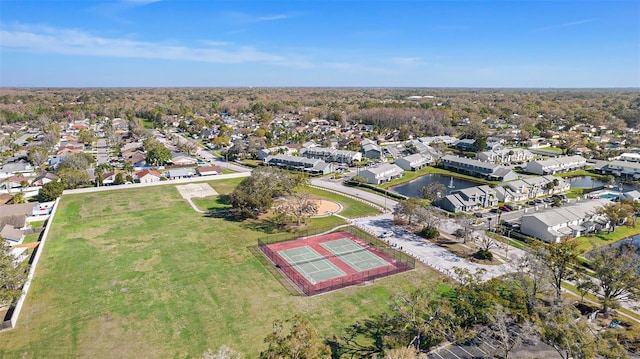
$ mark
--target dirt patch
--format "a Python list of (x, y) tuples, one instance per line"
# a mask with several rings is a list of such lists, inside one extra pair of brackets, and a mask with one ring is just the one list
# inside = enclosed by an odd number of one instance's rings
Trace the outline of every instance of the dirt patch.
[(193, 183), (191, 184), (176, 186), (176, 188), (180, 194), (184, 199), (199, 198), (214, 196), (216, 196), (219, 194), (207, 183)]
[(341, 211), (342, 211), (343, 207), (340, 203), (332, 201), (321, 199), (316, 199), (315, 202), (317, 203), (318, 207), (318, 211), (317, 216), (325, 216), (337, 213)]

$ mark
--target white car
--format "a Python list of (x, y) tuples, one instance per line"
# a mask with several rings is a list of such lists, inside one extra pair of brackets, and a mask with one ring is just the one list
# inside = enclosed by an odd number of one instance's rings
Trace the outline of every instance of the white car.
[(391, 231), (386, 231), (379, 235), (380, 238), (385, 238), (389, 237), (393, 235), (393, 232)]

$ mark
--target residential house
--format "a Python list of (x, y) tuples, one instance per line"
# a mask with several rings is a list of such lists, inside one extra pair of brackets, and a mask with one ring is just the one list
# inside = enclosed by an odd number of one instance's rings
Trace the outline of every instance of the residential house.
[(523, 234), (537, 238), (547, 242), (559, 242), (562, 238), (569, 237), (575, 237), (584, 235), (608, 228), (609, 224), (606, 216), (597, 213), (597, 209), (611, 203), (608, 199), (594, 199), (592, 200), (582, 201), (561, 207), (550, 208), (537, 212), (524, 214), (522, 217), (520, 230)]
[(526, 162), (531, 160), (535, 157), (530, 151), (526, 149), (512, 148), (504, 148), (500, 149), (487, 151), (476, 153), (476, 159), (487, 162), (498, 163), (498, 164), (505, 163), (509, 163)]
[(383, 153), (381, 148), (375, 141), (369, 140), (363, 140), (361, 143), (361, 151), (363, 155), (364, 158), (373, 159), (381, 159)]
[(176, 166), (188, 166), (195, 165), (198, 161), (190, 155), (183, 153), (173, 153), (172, 156), (171, 163)]
[(21, 229), (15, 227), (11, 224), (2, 224), (0, 227), (0, 237), (5, 239), (11, 242), (17, 243), (21, 243), (25, 236), (25, 232)]
[(631, 180), (636, 180), (640, 179), (640, 162), (633, 162), (614, 160), (607, 163), (598, 170), (603, 174), (611, 175)]
[(107, 171), (102, 174), (102, 185), (112, 185), (115, 183), (117, 174), (121, 172), (123, 176), (125, 176), (124, 172), (118, 171)]
[(267, 148), (261, 149), (257, 151), (257, 159), (259, 160), (263, 160), (270, 155), (281, 154), (286, 154), (291, 155), (292, 151), (286, 146), (276, 146), (278, 147)]
[(501, 165), (458, 156), (447, 155), (441, 158), (441, 164), (444, 168), (471, 175), (477, 177), (489, 180), (502, 181), (508, 181), (517, 179), (518, 175), (511, 170)]
[(477, 151), (477, 147), (474, 139), (460, 139), (462, 140), (457, 140), (453, 145), (452, 147), (462, 151)]
[(536, 177), (530, 177), (504, 183), (501, 184), (495, 189), (499, 200), (503, 202), (518, 202), (542, 196), (548, 196), (554, 194), (565, 192), (570, 190), (570, 183), (566, 180), (562, 178), (549, 175)]
[(264, 159), (264, 164), (267, 165), (282, 167), (287, 169), (303, 171), (312, 174), (328, 174), (334, 171), (333, 165), (324, 161), (324, 160), (316, 158), (310, 158), (298, 156), (280, 155), (276, 155), (270, 156)]
[(421, 153), (417, 153), (411, 155), (400, 158), (395, 160), (395, 164), (401, 168), (406, 171), (415, 171), (427, 166), (433, 161), (432, 157)]
[(631, 190), (633, 191), (629, 191), (622, 193), (619, 197), (619, 199), (622, 200), (626, 199), (631, 200), (638, 202), (640, 202), (640, 192), (636, 190)]
[(457, 190), (446, 196), (436, 201), (436, 205), (441, 208), (454, 213), (471, 211), (487, 207), (497, 206), (498, 202), (496, 191), (487, 185), (480, 186)]
[(359, 152), (344, 150), (339, 150), (331, 148), (321, 147), (312, 147), (301, 150), (301, 156), (312, 159), (321, 159), (326, 162), (331, 162), (352, 164), (357, 161), (362, 161), (362, 154)]
[(0, 179), (4, 178), (8, 178), (16, 175), (21, 174), (25, 176), (32, 176), (34, 168), (31, 164), (22, 160), (15, 162), (9, 162), (4, 164), (0, 169)]
[(196, 173), (201, 176), (205, 176), (218, 175), (222, 174), (222, 170), (220, 166), (201, 166), (196, 168)]
[(629, 153), (623, 153), (619, 156), (619, 160), (623, 161), (634, 162), (640, 162), (640, 153), (631, 152)]
[(387, 163), (383, 163), (377, 166), (368, 168), (368, 169), (359, 171), (359, 176), (364, 177), (368, 183), (373, 184), (379, 184), (391, 181), (395, 179), (401, 178), (404, 174), (404, 170), (396, 164)]
[(145, 170), (140, 172), (136, 173), (136, 177), (137, 177), (140, 183), (151, 183), (160, 182), (161, 178), (161, 173), (157, 171), (153, 170)]
[(452, 145), (458, 141), (458, 139), (454, 137), (448, 136), (432, 136), (430, 137), (422, 137), (418, 139), (418, 140), (426, 145), (430, 146), (431, 144), (442, 143), (446, 144), (447, 145)]
[(125, 162), (132, 164), (134, 168), (143, 168), (148, 166), (145, 153), (141, 151), (137, 151), (133, 152), (130, 152), (126, 154), (123, 153), (123, 158)]
[(181, 169), (172, 169), (167, 172), (167, 178), (174, 179), (179, 179), (190, 178), (194, 176), (194, 172), (193, 169), (189, 168), (183, 168)]
[(52, 209), (54, 202), (37, 203), (31, 202), (21, 204), (13, 204), (0, 206), (0, 226), (2, 225), (9, 224), (18, 229), (24, 229), (29, 227), (27, 218), (37, 218), (49, 215)]
[(48, 183), (58, 181), (58, 176), (53, 173), (49, 172), (45, 172), (45, 173), (38, 175), (32, 182), (32, 186), (42, 186)]
[(525, 168), (525, 172), (541, 175), (553, 174), (578, 170), (586, 167), (587, 163), (585, 158), (578, 155), (572, 156), (565, 156), (543, 160), (532, 161), (528, 162)]

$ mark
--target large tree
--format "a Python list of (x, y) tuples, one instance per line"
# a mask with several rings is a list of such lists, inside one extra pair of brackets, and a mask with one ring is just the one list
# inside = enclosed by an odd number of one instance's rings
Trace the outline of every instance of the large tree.
[(159, 144), (154, 146), (147, 150), (146, 161), (153, 165), (162, 166), (168, 162), (172, 159), (172, 154), (163, 144)]
[(541, 340), (555, 349), (562, 359), (579, 358), (587, 359), (588, 358), (596, 358), (597, 342), (596, 338), (589, 329), (587, 324), (585, 318), (580, 318), (575, 309), (568, 306), (555, 307), (544, 315), (538, 323), (539, 333)]
[(390, 307), (391, 311), (388, 323), (392, 328), (387, 335), (387, 345), (393, 348), (408, 347), (412, 346), (418, 351), (427, 350), (447, 339), (451, 339), (457, 327), (457, 319), (452, 311), (447, 298), (435, 295), (432, 292), (419, 288), (409, 293), (398, 293), (392, 298)]
[(27, 267), (23, 265), (16, 263), (14, 255), (11, 252), (11, 248), (6, 240), (0, 237), (0, 306), (9, 305), (20, 295), (22, 287), (27, 279)]
[(308, 319), (299, 315), (296, 315), (286, 321), (276, 320), (273, 324), (273, 331), (263, 340), (267, 345), (267, 349), (260, 353), (259, 359), (279, 359), (283, 358), (298, 359), (318, 359), (331, 357), (331, 350), (329, 346), (325, 344), (315, 328), (312, 327)]
[(274, 167), (261, 167), (254, 170), (251, 175), (243, 180), (235, 189), (231, 194), (229, 200), (235, 215), (241, 218), (254, 218), (271, 208), (273, 202), (273, 198), (277, 196), (283, 196), (292, 194), (296, 186), (305, 182), (304, 178)]
[(618, 202), (616, 203), (612, 203), (596, 209), (596, 212), (602, 215), (606, 216), (609, 222), (609, 230), (614, 232), (615, 226), (629, 219), (635, 212), (635, 208), (625, 202)]
[(403, 219), (407, 220), (408, 224), (411, 225), (418, 221), (426, 216), (426, 211), (424, 205), (419, 198), (411, 197), (406, 199), (399, 202), (394, 209), (393, 215), (397, 219)]
[(90, 184), (91, 180), (88, 173), (84, 170), (69, 168), (64, 168), (58, 172), (61, 181), (66, 189), (73, 189), (86, 186)]
[(64, 184), (58, 181), (54, 181), (44, 184), (40, 189), (38, 193), (39, 199), (42, 202), (46, 202), (53, 201), (62, 195), (64, 188)]
[(441, 183), (437, 182), (433, 182), (425, 186), (421, 187), (419, 191), (423, 198), (433, 202), (436, 201), (444, 196), (446, 192), (446, 186)]
[(605, 313), (612, 307), (618, 306), (618, 301), (623, 299), (634, 300), (640, 296), (640, 257), (635, 246), (627, 244), (618, 246), (609, 246), (596, 251), (591, 258), (591, 265), (593, 272), (594, 282), (598, 289), (597, 294), (599, 297)]
[(63, 169), (84, 170), (88, 169), (95, 161), (93, 155), (86, 153), (80, 152), (82, 153), (71, 153), (66, 156), (59, 164), (58, 171), (62, 171)]
[(577, 262), (578, 256), (578, 243), (574, 240), (565, 238), (558, 242), (549, 243), (542, 252), (542, 259), (548, 273), (551, 284), (555, 290), (556, 294), (556, 302), (561, 301), (562, 287), (563, 281), (570, 281), (575, 279), (576, 272), (573, 268)]

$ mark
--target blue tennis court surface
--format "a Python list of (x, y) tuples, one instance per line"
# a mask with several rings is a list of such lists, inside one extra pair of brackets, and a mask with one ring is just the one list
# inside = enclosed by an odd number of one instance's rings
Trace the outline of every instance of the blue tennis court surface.
[(329, 251), (341, 260), (357, 271), (360, 272), (379, 267), (389, 265), (389, 262), (377, 256), (367, 249), (355, 243), (349, 239), (340, 239), (322, 243), (320, 245)]
[(300, 247), (278, 251), (278, 254), (283, 258), (312, 284), (327, 280), (332, 278), (344, 276), (346, 272), (344, 272), (309, 246)]

